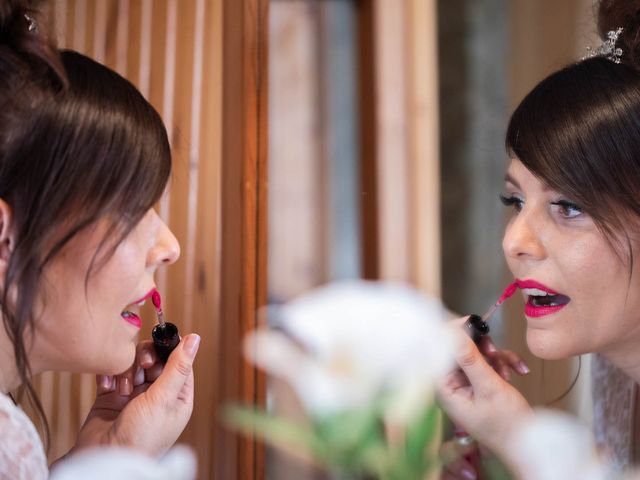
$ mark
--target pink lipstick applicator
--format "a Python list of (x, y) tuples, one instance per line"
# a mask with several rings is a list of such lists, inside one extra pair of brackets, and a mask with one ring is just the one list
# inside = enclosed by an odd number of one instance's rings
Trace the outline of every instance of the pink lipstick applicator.
[(469, 335), (475, 343), (478, 343), (482, 336), (484, 336), (488, 334), (490, 330), (487, 322), (497, 309), (501, 305), (517, 291), (518, 287), (516, 281), (507, 286), (495, 304), (491, 306), (488, 310), (482, 317), (476, 314), (471, 314), (465, 325)]
[(165, 321), (161, 303), (161, 296), (156, 289), (152, 295), (151, 299), (156, 311), (158, 323), (152, 330), (152, 337), (155, 351), (162, 363), (166, 363), (170, 354), (180, 342), (180, 338), (177, 327), (173, 324)]

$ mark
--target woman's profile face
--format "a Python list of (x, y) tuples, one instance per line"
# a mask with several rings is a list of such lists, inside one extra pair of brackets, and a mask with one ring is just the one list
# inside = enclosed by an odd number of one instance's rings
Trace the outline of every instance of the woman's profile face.
[[(623, 255), (618, 255), (591, 218), (569, 199), (549, 188), (516, 159), (511, 162), (506, 175), (503, 202), (513, 208), (514, 212), (507, 226), (503, 240), (503, 249), (510, 270), (528, 289), (522, 291), (525, 298), (526, 334), (527, 342), (532, 353), (541, 358), (556, 359), (588, 352), (596, 352), (623, 355), (632, 351), (640, 336), (640, 264), (635, 260), (630, 278), (630, 266)], [(637, 252), (637, 242), (632, 241), (632, 248)]]
[[(155, 286), (154, 273), (159, 266), (172, 263), (178, 258), (180, 251), (178, 241), (154, 210), (150, 210), (104, 262), (98, 255), (97, 265), (85, 286), (86, 274), (107, 228), (106, 222), (100, 222), (92, 229), (88, 229), (75, 236), (52, 261), (43, 274), (43, 290), (35, 324), (34, 343), (29, 355), (33, 371), (56, 370), (110, 374), (121, 373), (133, 364), (139, 329), (135, 317), (123, 312), (139, 313), (139, 307), (135, 303), (148, 296)], [(108, 242), (104, 250), (108, 254), (110, 246)]]

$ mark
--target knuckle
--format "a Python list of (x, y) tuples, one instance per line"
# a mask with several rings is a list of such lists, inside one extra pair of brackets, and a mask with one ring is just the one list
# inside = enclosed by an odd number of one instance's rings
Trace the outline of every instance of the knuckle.
[(458, 363), (463, 367), (472, 366), (477, 362), (478, 356), (476, 352), (469, 348), (465, 348), (460, 354), (458, 358)]
[(188, 377), (191, 373), (192, 369), (192, 365), (190, 363), (183, 360), (179, 360), (175, 362), (174, 367), (180, 374), (186, 377)]

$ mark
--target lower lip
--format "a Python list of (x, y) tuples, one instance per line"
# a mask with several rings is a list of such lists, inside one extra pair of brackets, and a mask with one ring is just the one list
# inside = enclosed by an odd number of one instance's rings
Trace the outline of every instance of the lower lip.
[(123, 320), (139, 329), (140, 329), (142, 324), (141, 319), (140, 317), (134, 314), (124, 317), (126, 316), (120, 316)]
[(541, 317), (553, 314), (559, 311), (568, 305), (566, 304), (554, 306), (539, 306), (539, 307), (532, 305), (529, 300), (525, 306), (525, 315), (528, 317)]

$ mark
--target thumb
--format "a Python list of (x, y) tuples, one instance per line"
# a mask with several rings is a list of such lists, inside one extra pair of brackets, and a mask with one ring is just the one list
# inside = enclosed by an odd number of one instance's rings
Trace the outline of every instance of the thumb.
[(182, 338), (180, 342), (170, 355), (161, 375), (158, 378), (149, 388), (149, 390), (172, 399), (178, 397), (187, 380), (191, 377), (193, 363), (200, 344), (200, 336), (196, 334), (190, 334)]

